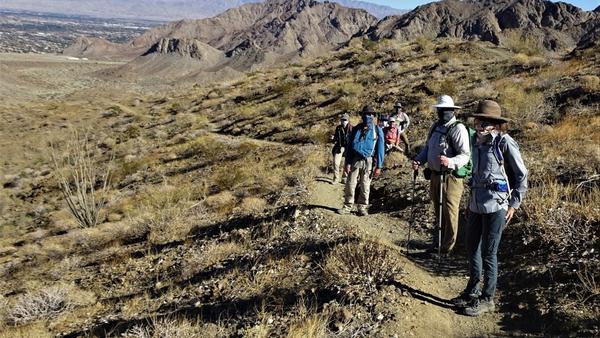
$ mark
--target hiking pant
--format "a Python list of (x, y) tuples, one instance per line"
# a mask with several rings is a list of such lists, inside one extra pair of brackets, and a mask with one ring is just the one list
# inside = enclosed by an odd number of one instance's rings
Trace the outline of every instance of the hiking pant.
[(334, 148), (333, 155), (333, 168), (334, 172), (333, 181), (334, 183), (339, 181), (340, 175), (340, 169), (342, 172), (342, 179), (345, 179), (347, 175), (346, 174), (344, 168), (342, 167), (343, 163), (344, 154), (345, 148), (341, 147), (343, 148), (340, 148), (340, 153), (336, 153)]
[[(369, 201), (371, 178), (371, 174), (373, 163), (372, 157), (367, 159), (355, 159), (351, 164), (351, 170), (345, 186), (345, 207), (350, 208), (354, 205), (355, 201), (358, 205), (358, 208), (367, 208)], [(355, 200), (355, 192), (358, 184), (358, 195)]]
[[(446, 253), (452, 250), (456, 242), (458, 232), (459, 214), (460, 203), (464, 187), (462, 178), (455, 178), (452, 174), (448, 173), (446, 177), (442, 199), (442, 228), (441, 251)], [(438, 240), (438, 231), (437, 227), (439, 223), (439, 192), (441, 175), (433, 172), (431, 176), (430, 197), (434, 205), (436, 220), (436, 225), (433, 237), (434, 246), (437, 246)]]
[(500, 244), (501, 236), (505, 223), (506, 210), (502, 209), (494, 213), (486, 214), (480, 214), (470, 211), (468, 217), (467, 240), (467, 251), (469, 266), (469, 272), (470, 278), (465, 291), (471, 294), (479, 293), (480, 289), (480, 283), (483, 271), (483, 289), (481, 293), (482, 298), (490, 299), (494, 297), (496, 288), (498, 271), (497, 252)]
[(404, 143), (405, 154), (406, 156), (410, 156), (409, 153), (410, 148), (410, 144), (405, 132), (401, 132), (403, 133), (400, 133), (400, 138)]

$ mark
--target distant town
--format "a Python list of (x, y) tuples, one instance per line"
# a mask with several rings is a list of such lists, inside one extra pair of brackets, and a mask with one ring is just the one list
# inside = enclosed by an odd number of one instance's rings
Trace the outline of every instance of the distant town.
[(0, 9), (0, 52), (25, 53), (36, 53), (40, 54), (51, 53), (60, 53), (79, 36), (94, 37), (101, 37), (113, 42), (126, 42), (141, 34), (147, 29), (163, 23), (158, 21), (118, 19), (105, 19), (83, 16), (23, 11), (5, 10)]

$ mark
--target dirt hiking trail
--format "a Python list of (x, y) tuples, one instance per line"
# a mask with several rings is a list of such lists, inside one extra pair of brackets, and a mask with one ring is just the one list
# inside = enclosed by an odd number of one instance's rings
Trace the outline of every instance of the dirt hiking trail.
[[(389, 309), (394, 313), (393, 320), (383, 324), (382, 335), (388, 337), (404, 337), (408, 336), (423, 337), (461, 337), (504, 336), (509, 334), (501, 329), (500, 323), (502, 316), (497, 307), (497, 312), (474, 318), (458, 314), (448, 301), (460, 293), (464, 288), (468, 279), (465, 258), (456, 255), (445, 258), (438, 262), (437, 257), (424, 254), (422, 250), (412, 248), (409, 257), (404, 252), (408, 229), (408, 221), (392, 217), (385, 213), (377, 213), (364, 217), (354, 215), (339, 215), (334, 211), (342, 206), (344, 185), (337, 183), (332, 185), (329, 178), (319, 176), (311, 188), (309, 202), (312, 207), (318, 210), (335, 226), (345, 224), (357, 229), (360, 236), (383, 243), (396, 252), (400, 265), (405, 273), (396, 281), (395, 290), (403, 296)], [(427, 235), (413, 231), (411, 243), (426, 243)]]

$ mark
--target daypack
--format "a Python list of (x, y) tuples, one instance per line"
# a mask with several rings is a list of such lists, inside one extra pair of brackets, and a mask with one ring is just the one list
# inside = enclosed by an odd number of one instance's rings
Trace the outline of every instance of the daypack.
[[(475, 141), (476, 133), (475, 129), (471, 128), (466, 125), (461, 121), (457, 120), (456, 122), (449, 127), (445, 133), (441, 133), (447, 140), (447, 134), (460, 124), (464, 125), (468, 132), (469, 136), (469, 146), (472, 154), (473, 146)], [(468, 163), (463, 166), (452, 171), (452, 175), (458, 178), (464, 178), (469, 176), (472, 174), (473, 166), (472, 159), (470, 155)], [(431, 130), (429, 134), (428, 139), (429, 140), (439, 125), (439, 123), (436, 123)], [(455, 155), (456, 153), (456, 149), (453, 141), (448, 143)]]
[[(368, 131), (371, 135), (364, 134), (360, 124), (354, 128), (357, 130), (353, 130), (352, 149), (362, 157), (365, 158), (374, 157), (378, 138), (377, 129), (378, 127), (374, 125)], [(370, 142), (369, 135), (372, 139), (372, 145)]]

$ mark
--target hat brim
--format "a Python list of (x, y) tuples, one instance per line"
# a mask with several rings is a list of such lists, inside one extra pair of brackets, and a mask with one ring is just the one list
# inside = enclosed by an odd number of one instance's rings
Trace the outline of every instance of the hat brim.
[(463, 107), (458, 106), (442, 104), (438, 104), (431, 106), (434, 108), (443, 108), (456, 109), (460, 109)]
[(491, 120), (503, 122), (509, 122), (513, 120), (503, 117), (492, 116), (485, 114), (479, 113), (475, 113), (470, 115), (469, 116), (469, 117), (478, 118), (487, 120)]

